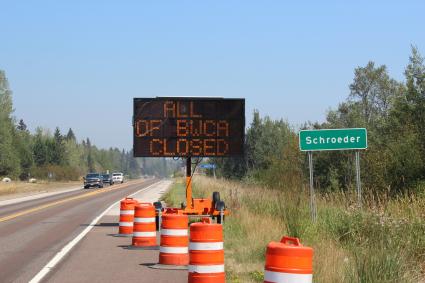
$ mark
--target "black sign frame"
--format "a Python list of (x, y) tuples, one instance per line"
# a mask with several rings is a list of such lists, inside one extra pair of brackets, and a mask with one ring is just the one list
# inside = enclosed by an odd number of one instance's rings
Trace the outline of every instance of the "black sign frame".
[(133, 105), (133, 153), (135, 157), (237, 157), (244, 155), (245, 131), (245, 99), (239, 98), (172, 97), (156, 97), (154, 98), (134, 98)]

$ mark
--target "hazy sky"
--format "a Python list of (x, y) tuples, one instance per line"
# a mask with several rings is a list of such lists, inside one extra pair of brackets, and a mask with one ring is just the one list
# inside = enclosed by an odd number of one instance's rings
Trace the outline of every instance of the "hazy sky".
[(101, 147), (115, 146), (130, 149), (132, 145), (132, 98), (162, 96), (217, 96), (246, 98), (246, 110), (247, 124), (251, 121), (253, 108), (259, 109), (260, 113), (275, 118), (283, 118), (296, 125), (306, 121), (324, 121), (327, 110), (335, 107), (346, 98), (355, 67), (365, 65), (370, 60), (387, 65), (391, 76), (403, 81), (403, 72), (408, 60), (412, 43), (425, 55), (425, 25), (424, 21), (425, 1), (349, 1), (294, 1), (285, 1), (103, 1), (0, 1), (0, 69), (5, 70), (12, 90), (16, 117), (24, 120), (31, 129), (41, 126), (53, 129), (58, 125), (64, 132), (71, 126), (79, 139), (89, 136), (93, 143)]

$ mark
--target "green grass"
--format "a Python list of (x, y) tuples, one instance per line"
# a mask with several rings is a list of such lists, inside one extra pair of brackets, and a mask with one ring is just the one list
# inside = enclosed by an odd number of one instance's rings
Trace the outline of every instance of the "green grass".
[(166, 202), (169, 207), (180, 207), (182, 202), (185, 202), (186, 198), (186, 193), (185, 189), (186, 189), (185, 185), (182, 179), (177, 179), (172, 185), (172, 187), (168, 190), (166, 194), (164, 194), (161, 198), (161, 200)]
[[(310, 220), (309, 199), (304, 190), (273, 190), (247, 184), (196, 176), (193, 185), (194, 197), (211, 195), (213, 191), (219, 191), (231, 213), (226, 219), (224, 226), (226, 267), (227, 282), (263, 282), (264, 255), (267, 244), (271, 241), (279, 241), (283, 235), (299, 237), (303, 244), (314, 248), (314, 282), (360, 282), (364, 283), (383, 282), (423, 282), (425, 267), (425, 200), (421, 198), (411, 198), (403, 197), (396, 199), (375, 200), (366, 196), (364, 205), (361, 210), (355, 207), (355, 195), (335, 193), (331, 195), (317, 196), (318, 220), (315, 224)], [(184, 185), (182, 180), (178, 180), (174, 187), (165, 197), (165, 201), (180, 203), (184, 197)]]

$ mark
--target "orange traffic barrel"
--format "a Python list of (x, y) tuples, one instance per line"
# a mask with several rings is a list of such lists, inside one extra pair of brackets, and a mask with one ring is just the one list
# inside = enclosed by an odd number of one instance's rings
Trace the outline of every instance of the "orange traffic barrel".
[(138, 201), (132, 198), (124, 198), (120, 203), (120, 208), (119, 229), (119, 234), (116, 236), (132, 236), (133, 230), (134, 212), (134, 208)]
[(155, 208), (152, 204), (148, 203), (140, 203), (135, 206), (134, 221), (133, 231), (132, 246), (135, 247), (149, 247), (156, 246), (156, 221), (155, 217), (156, 215)]
[(159, 264), (168, 265), (187, 265), (189, 260), (188, 251), (188, 217), (187, 215), (172, 213), (164, 213), (162, 216), (161, 229), (159, 261)]
[(266, 254), (265, 264), (264, 283), (311, 283), (313, 275), (312, 263), (313, 259), (313, 248), (302, 246), (298, 238), (287, 237), (283, 237), (280, 242), (270, 242), (267, 247)]
[(189, 261), (188, 272), (188, 283), (216, 283), (225, 282), (224, 261), (223, 238), (223, 230), (221, 224), (212, 224), (209, 218), (207, 218), (198, 223), (194, 223), (190, 225)]

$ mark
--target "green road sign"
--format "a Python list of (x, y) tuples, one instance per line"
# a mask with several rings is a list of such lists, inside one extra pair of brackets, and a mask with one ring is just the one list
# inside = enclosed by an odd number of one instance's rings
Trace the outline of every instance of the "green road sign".
[(300, 131), (299, 136), (299, 145), (301, 151), (313, 151), (336, 150), (367, 149), (367, 132), (365, 128), (350, 128), (346, 129), (333, 129), (311, 130), (304, 130)]

